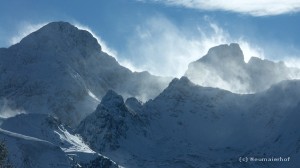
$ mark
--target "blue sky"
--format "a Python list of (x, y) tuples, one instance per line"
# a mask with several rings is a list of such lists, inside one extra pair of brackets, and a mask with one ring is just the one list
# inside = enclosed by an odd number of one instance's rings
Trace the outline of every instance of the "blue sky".
[(217, 0), (213, 2), (200, 0), (119, 0), (101, 1), (57, 0), (48, 1), (18, 0), (13, 1), (5, 0), (0, 5), (0, 47), (7, 47), (16, 42), (25, 35), (48, 22), (55, 21), (66, 21), (79, 25), (87, 27), (95, 33), (107, 47), (105, 49), (114, 55), (120, 63), (134, 70), (147, 70), (154, 74), (160, 75), (177, 76), (183, 75), (188, 63), (198, 59), (206, 53), (209, 48), (223, 43), (238, 42), (243, 50), (247, 61), (252, 56), (275, 60), (285, 60), (290, 65), (299, 66), (298, 56), (300, 59), (300, 12), (300, 3), (295, 0), (267, 0), (263, 3), (257, 0), (241, 1), (233, 0), (230, 5), (224, 0)]

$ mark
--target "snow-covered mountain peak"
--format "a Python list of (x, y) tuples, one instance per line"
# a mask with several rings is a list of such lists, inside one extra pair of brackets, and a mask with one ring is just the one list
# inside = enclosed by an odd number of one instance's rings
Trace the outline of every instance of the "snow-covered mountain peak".
[(235, 43), (230, 43), (232, 44), (225, 44), (214, 47), (213, 47), (208, 51), (207, 55), (197, 61), (212, 62), (217, 62), (221, 64), (224, 62), (222, 61), (228, 61), (232, 62), (233, 61), (239, 63), (244, 63), (244, 56), (239, 44)]
[[(145, 103), (135, 117), (139, 117), (144, 120), (135, 120), (130, 115), (122, 116), (113, 115), (112, 110), (103, 108), (98, 109), (81, 123), (78, 129), (78, 133), (82, 135), (84, 139), (94, 150), (102, 152), (114, 160), (120, 161), (119, 164), (131, 167), (160, 167), (159, 165), (168, 165), (163, 167), (207, 167), (207, 165), (222, 167), (243, 167), (244, 165), (235, 165), (238, 157), (249, 154), (259, 156), (272, 155), (273, 145), (281, 146), (283, 150), (279, 152), (285, 154), (288, 148), (286, 146), (277, 142), (283, 136), (288, 145), (293, 145), (293, 148), (289, 148), (293, 152), (292, 157), (300, 156), (293, 151), (300, 145), (295, 143), (300, 140), (297, 133), (294, 138), (289, 138), (295, 135), (281, 135), (281, 131), (287, 128), (282, 122), (289, 122), (300, 109), (299, 100), (299, 81), (286, 81), (276, 85), (267, 91), (256, 94), (247, 94), (243, 95), (237, 94), (215, 88), (203, 87), (192, 84), (186, 76), (180, 79), (174, 79), (166, 89), (158, 96), (154, 99)], [(126, 101), (126, 105), (137, 103), (136, 99), (131, 98)], [(297, 127), (291, 125), (291, 132), (295, 131)], [(265, 167), (270, 167), (269, 163), (266, 163)], [(215, 156), (220, 157), (216, 161)], [(297, 92), (293, 91), (297, 88)]]
[(169, 87), (172, 86), (176, 86), (181, 85), (179, 86), (193, 85), (193, 83), (185, 76), (181, 77), (180, 79), (176, 78), (175, 78), (170, 82)]
[(235, 93), (251, 93), (263, 91), (271, 87), (272, 85), (284, 80), (294, 79), (298, 79), (300, 75), (300, 70), (296, 68), (292, 68), (286, 67), (283, 62), (278, 62), (278, 63), (264, 59), (262, 59), (255, 57), (251, 58), (248, 63), (245, 63), (243, 53), (241, 49), (238, 44), (234, 43), (230, 45), (226, 44), (214, 47), (209, 50), (207, 54), (198, 60), (190, 63), (188, 69), (185, 74), (191, 81), (202, 86), (215, 87), (223, 89), (228, 90)]
[(191, 88), (197, 87), (201, 87), (197, 85), (196, 85), (190, 81), (187, 77), (184, 76), (179, 79), (178, 78), (174, 78), (170, 83), (168, 87), (161, 93), (159, 97), (163, 95), (169, 97), (177, 97), (174, 95), (179, 95), (183, 93), (187, 93), (190, 92)]
[[(102, 51), (97, 41), (89, 32), (81, 30), (65, 22), (53, 22), (26, 37), (19, 43), (7, 49), (0, 49), (0, 99), (7, 99), (7, 106), (13, 109), (22, 109), (27, 113), (3, 120), (0, 131), (0, 141), (5, 138), (10, 157), (18, 168), (29, 163), (27, 167), (57, 167), (61, 165), (65, 167), (116, 167), (114, 160), (127, 167), (245, 167), (237, 161), (240, 156), (272, 156), (275, 152), (283, 156), (287, 154), (293, 158), (299, 158), (300, 140), (297, 122), (300, 109), (300, 81), (285, 81), (275, 85), (273, 84), (288, 79), (289, 74), (300, 75), (300, 70), (288, 68), (283, 64), (252, 57), (248, 64), (244, 62), (243, 54), (238, 44), (221, 45), (213, 48), (203, 57), (190, 64), (186, 77), (171, 79), (154, 76), (147, 72), (132, 72), (128, 69), (119, 65), (115, 59)], [(254, 94), (235, 94), (225, 90), (245, 93), (262, 91)], [(106, 154), (111, 160), (96, 152)], [(263, 167), (275, 167), (268, 163)], [(299, 160), (293, 159), (292, 164)], [(300, 167), (299, 162), (296, 167)]]
[(27, 46), (25, 47), (30, 47), (42, 48), (47, 47), (53, 49), (59, 50), (76, 49), (84, 50), (85, 52), (89, 52), (89, 50), (94, 51), (101, 51), (101, 47), (98, 43), (95, 37), (93, 37), (91, 33), (85, 30), (81, 30), (67, 22), (51, 22), (44, 26), (40, 29), (21, 40), (21, 44)]
[(24, 38), (21, 42), (0, 51), (0, 82), (0, 98), (7, 99), (11, 108), (22, 109), (28, 113), (51, 113), (58, 117), (63, 123), (73, 126), (77, 125), (82, 119), (95, 110), (100, 100), (109, 89), (114, 90), (126, 98), (131, 97), (136, 97), (141, 100), (145, 101), (158, 95), (167, 85), (171, 79), (162, 77), (154, 76), (146, 72), (140, 73), (138, 72), (134, 73), (119, 64), (115, 58), (102, 51), (100, 46), (89, 31), (81, 30), (70, 24), (65, 22), (54, 22), (48, 24)]
[(142, 106), (142, 102), (141, 102), (137, 99), (133, 97), (126, 99), (126, 102), (125, 103), (127, 107), (128, 108), (136, 112), (139, 112), (141, 110)]
[(101, 102), (95, 111), (84, 119), (79, 125), (76, 132), (82, 135), (84, 140), (94, 149), (97, 151), (103, 151), (107, 149), (117, 149), (119, 146), (119, 142), (118, 144), (119, 139), (126, 137), (126, 133), (128, 129), (126, 122), (127, 120), (131, 120), (132, 115), (129, 111), (124, 102), (122, 97), (110, 89), (103, 98)]
[(123, 105), (124, 105), (124, 101), (122, 96), (117, 94), (117, 93), (112, 90), (109, 90), (102, 99), (101, 101), (101, 105), (106, 107), (108, 108), (119, 107)]

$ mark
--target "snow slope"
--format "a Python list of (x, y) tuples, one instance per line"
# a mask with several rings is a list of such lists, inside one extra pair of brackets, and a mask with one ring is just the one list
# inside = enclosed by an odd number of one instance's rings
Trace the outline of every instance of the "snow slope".
[(128, 69), (119, 65), (115, 58), (101, 51), (101, 47), (90, 33), (84, 30), (80, 30), (71, 24), (64, 22), (52, 22), (27, 36), (18, 43), (8, 48), (0, 48), (0, 98), (7, 100), (8, 106), (12, 109), (17, 109), (25, 111), (29, 113), (51, 113), (56, 115), (66, 124), (73, 126), (77, 124), (88, 114), (94, 111), (102, 96), (110, 89), (116, 90), (125, 97), (137, 97), (141, 100), (145, 101), (158, 95), (167, 85), (171, 79), (154, 76), (146, 72), (132, 72)]
[[(64, 163), (75, 167), (77, 166), (92, 167), (93, 164), (98, 166), (102, 165), (105, 167), (118, 167), (115, 162), (100, 154), (95, 152), (88, 147), (82, 140), (80, 136), (73, 134), (71, 130), (67, 128), (58, 120), (49, 115), (43, 114), (23, 114), (10, 118), (6, 119), (1, 126), (2, 129), (22, 135), (26, 135), (26, 137), (33, 137), (42, 141), (48, 142), (60, 148), (64, 154), (64, 157), (67, 157), (68, 161)], [(37, 148), (31, 150), (37, 152), (40, 150)], [(9, 155), (14, 153), (9, 149)], [(33, 160), (36, 156), (33, 155)], [(30, 153), (26, 155), (31, 155)], [(42, 163), (39, 164), (42, 165)]]
[(14, 133), (0, 129), (0, 139), (3, 139), (8, 149), (10, 162), (12, 163), (14, 167), (34, 168), (38, 168), (45, 167), (43, 168), (62, 167), (71, 167), (70, 163), (67, 157), (62, 150), (58, 147), (49, 142), (15, 133)]
[[(244, 167), (248, 166), (255, 167), (292, 167), (299, 164), (299, 142), (300, 138), (297, 127), (297, 122), (294, 117), (299, 115), (300, 93), (300, 81), (286, 81), (272, 87), (268, 90), (257, 94), (241, 95), (218, 89), (198, 86), (190, 82), (185, 76), (180, 79), (174, 79), (170, 84), (158, 97), (145, 103), (139, 113), (131, 111), (140, 105), (131, 107), (125, 104), (122, 98), (112, 91), (108, 92), (95, 112), (82, 121), (77, 130), (92, 149), (99, 151), (126, 167)], [(279, 156), (285, 157), (289, 156), (295, 159), (288, 163), (239, 163), (238, 158), (242, 156), (271, 157)]]

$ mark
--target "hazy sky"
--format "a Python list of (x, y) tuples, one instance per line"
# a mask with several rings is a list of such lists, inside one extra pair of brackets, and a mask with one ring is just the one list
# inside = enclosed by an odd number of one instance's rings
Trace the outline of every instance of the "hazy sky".
[(67, 21), (82, 27), (87, 27), (97, 35), (106, 46), (105, 50), (109, 51), (123, 64), (134, 70), (147, 70), (154, 74), (178, 76), (182, 75), (186, 69), (189, 62), (196, 60), (205, 54), (210, 47), (224, 43), (238, 42), (243, 50), (247, 61), (252, 56), (276, 60), (286, 60), (289, 64), (298, 63), (298, 57), (300, 58), (300, 7), (300, 1), (294, 0), (254, 0), (241, 1), (237, 0), (230, 1), (222, 0), (209, 1), (201, 0), (108, 0), (92, 0), (88, 1), (68, 0), (35, 1), (31, 0), (2, 0), (0, 8), (0, 47), (7, 47), (19, 41), (23, 36), (52, 21)]

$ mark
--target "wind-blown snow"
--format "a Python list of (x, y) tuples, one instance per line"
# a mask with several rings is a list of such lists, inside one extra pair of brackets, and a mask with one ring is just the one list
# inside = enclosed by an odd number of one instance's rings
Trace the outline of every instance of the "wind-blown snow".
[(131, 97), (133, 96), (145, 101), (158, 95), (167, 85), (171, 79), (154, 76), (146, 72), (137, 73), (119, 65), (115, 58), (103, 52), (101, 47), (95, 37), (87, 31), (81, 30), (70, 24), (65, 22), (53, 22), (48, 24), (24, 38), (18, 43), (8, 48), (4, 48), (0, 50), (1, 63), (0, 64), (0, 99), (6, 99), (10, 103), (6, 105), (12, 109), (21, 109), (29, 113), (53, 113), (67, 124), (73, 126), (77, 124), (88, 114), (95, 110), (100, 98), (104, 95), (107, 90), (112, 89), (116, 90), (125, 97)]
[[(241, 49), (238, 44), (222, 45), (211, 48), (205, 56), (191, 63), (185, 77), (174, 79), (169, 83), (170, 79), (151, 75), (147, 72), (132, 72), (128, 69), (119, 65), (116, 59), (104, 52), (95, 37), (87, 31), (79, 29), (66, 22), (52, 22), (24, 38), (20, 42), (8, 48), (0, 49), (0, 104), (9, 117), (0, 119), (0, 137), (8, 148), (9, 158), (16, 167), (106, 167), (113, 168), (122, 166), (129, 167), (258, 167), (299, 167), (300, 132), (297, 126), (300, 108), (300, 81), (290, 79), (300, 74), (299, 69), (286, 67), (284, 63), (252, 58), (246, 63)], [(293, 158), (289, 163), (239, 163), (237, 158), (244, 156), (271, 157), (276, 154)], [(246, 93), (257, 92), (252, 94), (236, 94), (229, 91)], [(26, 114), (15, 115), (18, 111), (26, 111)]]
[(259, 58), (255, 57), (251, 58), (248, 63), (244, 62), (244, 57), (243, 52), (240, 48), (238, 44), (234, 44), (227, 45), (221, 45), (214, 47), (209, 50), (207, 54), (198, 60), (189, 64), (189, 67), (185, 74), (189, 78), (195, 83), (204, 86), (214, 87), (223, 89), (231, 91), (235, 93), (253, 93), (262, 91), (267, 89), (271, 87), (272, 85), (285, 80), (295, 79), (300, 78), (300, 69), (294, 68), (290, 68), (285, 66), (284, 62), (280, 62), (276, 63), (268, 60), (263, 60)]
[[(180, 79), (174, 79), (170, 84), (159, 96), (143, 105), (126, 105), (121, 97), (114, 92), (108, 92), (95, 112), (82, 121), (77, 130), (82, 135), (84, 140), (96, 151), (100, 151), (112, 159), (127, 167), (244, 167), (246, 163), (239, 163), (238, 158), (242, 156), (248, 156), (265, 157), (278, 155), (286, 157), (297, 158), (300, 138), (294, 117), (299, 115), (300, 107), (299, 97), (300, 93), (300, 81), (286, 81), (274, 86), (269, 90), (257, 94), (243, 95), (236, 94), (215, 88), (201, 87), (190, 82), (185, 76)], [(299, 165), (298, 158), (289, 163), (248, 163), (252, 167), (290, 167), (294, 165)], [(284, 134), (282, 130), (289, 130)], [(133, 111), (139, 108), (139, 112)], [(133, 99), (127, 102), (134, 102)]]

